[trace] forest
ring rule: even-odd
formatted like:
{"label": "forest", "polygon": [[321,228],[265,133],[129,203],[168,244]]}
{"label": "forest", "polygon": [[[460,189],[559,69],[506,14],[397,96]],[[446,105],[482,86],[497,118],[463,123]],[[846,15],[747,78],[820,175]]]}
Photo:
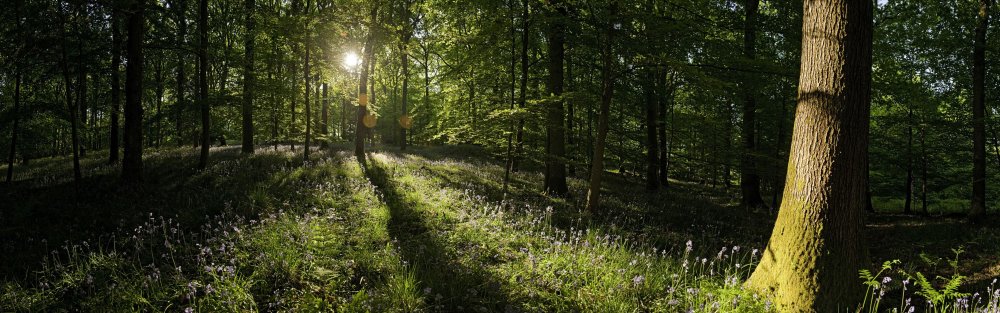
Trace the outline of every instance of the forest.
{"label": "forest", "polygon": [[1000,47],[994,0],[43,0],[3,0],[0,21],[0,174],[0,312],[1000,312],[1000,88],[995,59]]}

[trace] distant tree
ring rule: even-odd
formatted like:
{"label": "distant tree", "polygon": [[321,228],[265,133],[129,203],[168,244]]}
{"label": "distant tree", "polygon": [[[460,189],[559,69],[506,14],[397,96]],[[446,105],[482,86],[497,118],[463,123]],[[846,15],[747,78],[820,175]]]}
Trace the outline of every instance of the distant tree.
{"label": "distant tree", "polygon": [[863,215],[867,188],[868,138],[871,92],[873,0],[806,0],[804,4],[801,71],[798,90],[799,97],[783,200],[772,235],[757,267],[745,285],[753,289],[773,292],[780,310],[786,312],[836,312],[859,300],[857,272],[866,265],[867,257],[863,232]]}

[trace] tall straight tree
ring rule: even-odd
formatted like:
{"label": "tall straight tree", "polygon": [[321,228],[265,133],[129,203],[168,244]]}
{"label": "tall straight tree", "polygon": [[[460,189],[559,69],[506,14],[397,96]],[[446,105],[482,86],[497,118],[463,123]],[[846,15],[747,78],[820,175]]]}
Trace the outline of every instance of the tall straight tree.
{"label": "tall straight tree", "polygon": [[242,153],[251,155],[254,151],[253,101],[253,91],[256,78],[254,65],[255,27],[255,0],[245,0],[245,23],[246,31],[244,41],[245,54],[244,71],[242,117]]}
{"label": "tall straight tree", "polygon": [[986,211],[986,184],[985,111],[985,81],[986,65],[985,56],[987,45],[986,39],[990,13],[991,0],[979,0],[979,7],[975,35],[973,59],[973,166],[971,210],[969,214],[969,219],[976,222]]}
{"label": "tall straight tree", "polygon": [[311,140],[311,130],[312,118],[310,96],[310,48],[308,42],[308,31],[306,37],[306,42],[304,46],[305,52],[303,76],[304,90],[305,120],[306,131],[305,135],[304,152],[303,158],[308,161],[310,152]]}
{"label": "tall straight tree", "polygon": [[546,106],[546,148],[544,180],[544,192],[554,195],[565,195],[568,190],[566,180],[564,110],[562,97],[564,80],[565,34],[567,10],[567,4],[560,0],[552,0],[548,2],[550,18],[550,24],[547,29],[548,45],[548,79],[546,85],[548,96],[551,98]]}
{"label": "tall straight tree", "polygon": [[201,129],[200,140],[201,146],[198,167],[200,169],[206,168],[208,162],[210,141],[210,105],[208,101],[208,80],[207,76],[208,64],[208,55],[207,51],[208,45],[208,0],[199,0],[199,18],[198,22],[199,32],[198,59],[199,59],[198,78],[198,97],[200,105],[201,117]]}
{"label": "tall straight tree", "polygon": [[127,9],[127,22],[128,36],[126,46],[127,61],[126,66],[126,75],[124,117],[124,129],[123,133],[124,149],[122,169],[122,175],[123,183],[128,184],[136,183],[142,179],[143,121],[142,93],[143,69],[143,41],[145,33],[145,4],[143,0],[131,0]]}
{"label": "tall straight tree", "polygon": [[404,121],[404,119],[409,119],[408,110],[409,92],[408,94],[409,78],[409,43],[412,36],[412,30],[410,26],[410,1],[404,1],[404,25],[402,29],[401,56],[402,75],[401,100],[401,104],[402,116],[400,121],[401,143],[401,150],[406,150],[408,144],[407,135],[407,125],[408,121]]}
{"label": "tall straight tree", "polygon": [[783,200],[772,235],[758,265],[746,284],[752,289],[773,292],[779,309],[784,312],[833,312],[842,310],[860,300],[857,285],[857,272],[868,263],[863,232],[863,212],[866,205],[869,121],[871,96],[873,0],[806,0],[804,4],[801,62],[797,107]]}
{"label": "tall straight tree", "polygon": [[71,146],[73,157],[73,164],[74,182],[78,188],[82,177],[82,173],[79,160],[79,150],[80,150],[78,125],[79,121],[77,117],[78,107],[79,102],[73,102],[73,87],[69,65],[69,45],[70,41],[66,30],[69,17],[60,3],[59,8],[59,15],[61,20],[60,31],[60,35],[62,43],[60,46],[60,66],[64,87],[64,93],[65,99],[69,112],[71,139]]}
{"label": "tall straight tree", "polygon": [[373,43],[375,35],[375,26],[377,14],[377,9],[372,7],[371,18],[367,38],[364,45],[363,58],[360,66],[362,67],[358,86],[358,107],[356,119],[355,136],[355,154],[359,159],[363,159],[365,151],[364,144],[367,133],[367,129],[364,124],[364,119],[368,112],[367,108],[368,94],[369,64],[373,62],[374,55],[373,51]]}
{"label": "tall straight tree", "polygon": [[176,85],[175,120],[175,135],[178,146],[182,146],[184,141],[183,126],[183,113],[187,106],[185,99],[186,93],[185,89],[187,76],[185,72],[186,65],[185,54],[185,40],[187,28],[187,18],[186,14],[187,8],[187,0],[177,0],[176,4],[178,31],[177,35],[176,64],[177,68],[176,73]]}
{"label": "tall straight tree", "polygon": [[657,134],[657,110],[658,108],[656,100],[656,70],[651,67],[643,70],[643,98],[645,115],[646,135],[646,189],[650,191],[655,191],[660,187],[658,166],[659,162]]}
{"label": "tall straight tree", "polygon": [[614,51],[613,47],[614,37],[614,19],[617,14],[617,1],[613,0],[609,5],[609,12],[605,27],[604,41],[601,53],[602,66],[601,73],[601,100],[598,119],[598,128],[597,137],[594,143],[594,149],[589,178],[586,207],[586,211],[593,212],[600,207],[600,192],[604,168],[604,152],[609,123],[610,105],[613,97],[615,77],[613,73]]}
{"label": "tall straight tree", "polygon": [[[740,182],[742,197],[742,204],[747,207],[755,208],[764,206],[760,189],[760,181],[757,171],[755,158],[756,152],[755,124],[756,102],[754,83],[757,79],[751,74],[747,74],[742,85],[744,95],[743,118],[742,122],[743,134],[742,138],[743,144],[743,151],[741,159],[741,177]],[[744,56],[750,63],[755,59],[756,23],[759,6],[759,0],[746,0],[745,11],[744,38]]]}

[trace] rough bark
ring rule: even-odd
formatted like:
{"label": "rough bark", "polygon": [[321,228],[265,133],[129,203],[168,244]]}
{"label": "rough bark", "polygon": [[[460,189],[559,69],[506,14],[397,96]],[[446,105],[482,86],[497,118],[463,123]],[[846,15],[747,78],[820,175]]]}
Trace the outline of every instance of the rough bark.
{"label": "rough bark", "polygon": [[143,164],[142,160],[143,138],[142,126],[143,112],[142,102],[143,68],[144,59],[143,52],[143,41],[145,33],[145,23],[144,16],[145,6],[142,0],[132,0],[128,9],[127,27],[128,33],[126,48],[127,61],[126,66],[124,121],[123,141],[124,145],[122,171],[122,178],[124,185],[133,184],[141,181]]}
{"label": "rough bark", "polygon": [[256,78],[254,66],[254,51],[255,43],[254,36],[255,20],[254,16],[255,12],[255,0],[245,0],[245,22],[246,32],[244,36],[244,45],[245,51],[243,91],[242,116],[242,144],[241,151],[245,154],[252,154],[254,149],[253,99],[254,95],[253,91],[255,84]]}
{"label": "rough bark", "polygon": [[973,57],[973,159],[972,195],[971,208],[969,214],[969,219],[974,222],[980,219],[986,213],[986,181],[985,114],[985,82],[986,66],[985,57],[987,45],[986,38],[989,20],[989,13],[992,0],[979,0],[978,20],[975,32],[975,37]]}
{"label": "rough bark", "polygon": [[862,295],[857,287],[857,271],[868,266],[863,231],[863,214],[867,188],[868,134],[869,130],[873,1],[867,0],[806,0],[804,4],[801,69],[798,92],[799,96],[783,200],[771,238],[761,257],[761,261],[745,285],[753,290],[773,292],[781,312],[834,312],[853,307]]}
{"label": "rough bark", "polygon": [[550,98],[546,106],[546,148],[544,180],[544,191],[549,194],[559,196],[565,195],[568,190],[566,182],[564,108],[562,96],[564,84],[565,30],[565,21],[567,13],[566,5],[568,4],[558,0],[552,0],[550,4],[550,23],[546,33],[548,40],[548,75],[546,85],[547,96]]}

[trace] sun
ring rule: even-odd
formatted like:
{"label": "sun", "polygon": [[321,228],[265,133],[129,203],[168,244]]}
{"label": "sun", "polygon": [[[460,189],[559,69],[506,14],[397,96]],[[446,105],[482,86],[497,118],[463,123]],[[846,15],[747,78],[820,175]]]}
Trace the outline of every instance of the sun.
{"label": "sun", "polygon": [[361,64],[361,60],[360,58],[356,53],[352,52],[349,52],[344,55],[343,63],[344,67],[350,70],[354,70],[356,68]]}

